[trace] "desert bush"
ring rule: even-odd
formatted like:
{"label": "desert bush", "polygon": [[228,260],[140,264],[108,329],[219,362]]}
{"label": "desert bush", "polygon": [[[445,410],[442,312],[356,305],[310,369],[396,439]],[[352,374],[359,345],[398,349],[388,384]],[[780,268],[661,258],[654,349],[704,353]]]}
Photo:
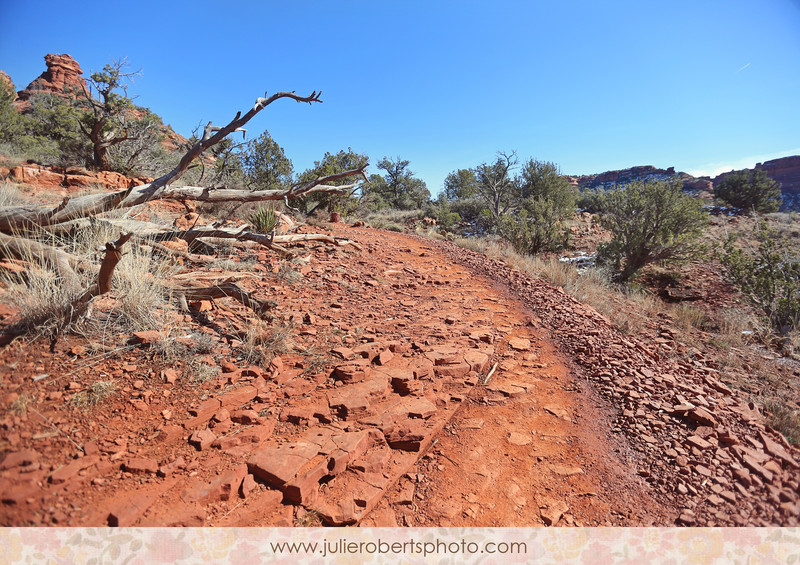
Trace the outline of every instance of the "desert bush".
{"label": "desert bush", "polygon": [[499,219],[498,226],[499,233],[510,242],[519,253],[535,254],[545,251],[555,251],[565,248],[568,244],[570,231],[562,224],[567,211],[559,206],[556,202],[545,199],[529,199],[517,214],[503,216]]}
{"label": "desert bush", "polygon": [[696,256],[703,247],[697,241],[708,221],[707,215],[702,211],[701,200],[683,192],[680,185],[661,181],[635,182],[623,187],[618,186],[601,197],[601,225],[612,232],[612,240],[597,247],[599,257],[610,264],[622,282],[630,281],[645,265],[658,261],[665,262],[679,262]]}
{"label": "desert bush", "polygon": [[737,238],[730,234],[723,242],[719,255],[727,277],[766,317],[774,329],[781,335],[785,335],[791,330],[800,329],[800,263],[789,251],[786,242],[776,237],[775,233],[764,221],[756,223],[753,236],[759,247],[745,251],[736,245]]}
{"label": "desert bush", "polygon": [[745,170],[728,173],[715,187],[714,192],[715,196],[732,206],[748,212],[768,213],[778,211],[782,202],[780,186],[777,182],[767,176],[766,172],[760,169]]}

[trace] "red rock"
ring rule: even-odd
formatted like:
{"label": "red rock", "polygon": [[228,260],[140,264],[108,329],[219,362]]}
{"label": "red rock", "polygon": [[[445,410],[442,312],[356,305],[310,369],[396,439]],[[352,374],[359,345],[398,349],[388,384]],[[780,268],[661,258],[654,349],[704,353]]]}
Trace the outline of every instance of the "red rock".
{"label": "red rock", "polygon": [[244,478],[241,485],[240,489],[240,493],[241,497],[246,499],[257,487],[257,484],[252,474],[247,474]]}
{"label": "red rock", "polygon": [[695,467],[694,468],[697,473],[703,476],[707,477],[711,477],[713,474],[711,470],[707,467],[703,465],[698,464],[693,466]]}
{"label": "red rock", "polygon": [[752,482],[751,476],[746,470],[740,469],[734,469],[733,472],[734,477],[745,486],[747,487],[751,486]]}
{"label": "red rock", "polygon": [[44,58],[47,69],[24,89],[17,94],[20,100],[26,101],[34,94],[40,92],[47,92],[61,96],[75,96],[75,94],[65,94],[65,89],[70,89],[77,93],[81,93],[86,86],[85,81],[82,77],[82,70],[77,62],[69,54],[47,54]]}
{"label": "red rock", "polygon": [[761,431],[759,431],[759,436],[766,452],[770,455],[779,459],[791,467],[796,468],[798,467],[798,463],[794,459],[785,449],[782,445],[771,439],[768,435]]}
{"label": "red rock", "polygon": [[240,438],[235,435],[230,436],[225,436],[218,438],[213,442],[212,441],[211,447],[219,449],[223,451],[227,451],[234,447],[238,446],[242,443]]}
{"label": "red rock", "polygon": [[439,377],[461,378],[467,375],[471,369],[470,365],[463,363],[457,363],[459,364],[439,365],[435,366],[435,374]]}
{"label": "red rock", "polygon": [[223,373],[229,373],[238,372],[239,368],[235,364],[231,362],[226,360],[227,361],[220,361],[219,365]]}
{"label": "red rock", "polygon": [[161,370],[160,374],[163,381],[169,384],[173,384],[178,381],[179,375],[175,369],[167,369]]}
{"label": "red rock", "polygon": [[160,332],[153,330],[149,330],[145,331],[134,332],[129,340],[133,344],[145,345],[150,346],[163,340],[164,336]]}
{"label": "red rock", "polygon": [[463,362],[463,353],[458,349],[448,346],[439,346],[425,353],[425,356],[436,366],[443,365],[458,364]]}
{"label": "red rock", "polygon": [[531,344],[530,340],[522,338],[518,338],[510,338],[508,344],[511,348],[517,351],[527,351],[531,348]]}
{"label": "red rock", "polygon": [[712,444],[706,441],[700,437],[696,435],[688,437],[685,444],[696,447],[701,450],[705,450],[711,448]]}
{"label": "red rock", "polygon": [[432,361],[423,357],[416,357],[410,361],[408,368],[412,371],[415,378],[418,379],[423,379],[435,376],[434,375],[434,365]]}
{"label": "red rock", "polygon": [[200,451],[205,450],[210,447],[217,437],[212,431],[205,429],[207,430],[199,430],[195,432],[190,436],[189,441],[190,444]]}
{"label": "red rock", "polygon": [[168,464],[162,466],[158,468],[157,473],[158,477],[167,477],[175,471],[183,467],[185,467],[186,463],[185,459],[182,457],[178,457],[176,460]]}
{"label": "red rock", "polygon": [[204,486],[195,494],[196,500],[202,504],[229,500],[234,497],[239,493],[239,489],[247,475],[247,466],[243,464],[238,466],[234,469],[221,474]]}
{"label": "red rock", "polygon": [[132,526],[150,507],[161,495],[172,487],[177,481],[176,477],[165,481],[157,487],[145,489],[132,493],[125,493],[122,495],[116,495],[111,501],[112,506],[107,518],[109,526],[116,527],[123,527]]}
{"label": "red rock", "polygon": [[406,398],[394,408],[392,409],[392,413],[405,415],[411,418],[418,418],[427,419],[437,412],[436,406],[431,402],[424,398]]}
{"label": "red rock", "polygon": [[339,417],[345,420],[354,420],[366,416],[369,412],[370,403],[368,391],[362,388],[354,387],[343,387],[334,391],[330,396],[329,402],[331,411],[338,413]]}
{"label": "red rock", "polygon": [[690,420],[695,421],[703,425],[713,427],[717,427],[717,422],[715,418],[711,413],[704,409],[697,406],[688,412],[687,416]]}
{"label": "red rock", "polygon": [[385,467],[390,460],[392,453],[391,449],[385,447],[381,447],[355,460],[350,466],[353,470],[365,473],[382,473]]}
{"label": "red rock", "polygon": [[417,452],[421,449],[422,443],[428,435],[429,431],[422,423],[412,423],[415,421],[410,421],[402,425],[399,425],[386,436],[387,443],[394,449]]}
{"label": "red rock", "polygon": [[678,519],[681,522],[687,525],[693,525],[696,521],[696,517],[694,513],[691,509],[683,509]]}
{"label": "red rock", "polygon": [[240,407],[254,399],[258,395],[258,390],[253,386],[248,385],[225,394],[218,398],[223,407]]}
{"label": "red rock", "polygon": [[132,458],[123,464],[123,470],[131,473],[138,474],[156,473],[159,469],[158,463],[152,459],[142,458]]}
{"label": "red rock", "polygon": [[768,482],[771,482],[773,478],[773,474],[760,465],[751,457],[747,455],[743,455],[742,460],[743,464],[751,471],[762,477],[762,478]]}
{"label": "red rock", "polygon": [[480,374],[484,372],[488,369],[490,357],[484,353],[476,350],[468,350],[464,355],[464,361],[470,366],[470,370]]}
{"label": "red rock", "polygon": [[77,476],[80,471],[93,465],[99,461],[99,457],[95,455],[96,456],[87,456],[82,458],[76,459],[54,471],[50,476],[50,482],[53,484],[61,484]]}
{"label": "red rock", "polygon": [[763,464],[764,469],[776,475],[780,475],[782,473],[782,469],[780,465],[774,461],[770,460]]}
{"label": "red rock", "polygon": [[388,350],[384,350],[378,356],[376,361],[378,365],[385,365],[394,358],[394,354]]}
{"label": "red rock", "polygon": [[242,443],[248,443],[257,444],[262,442],[272,436],[276,422],[274,419],[264,420],[262,424],[254,426],[236,434]]}
{"label": "red rock", "polygon": [[357,521],[359,513],[358,514],[355,504],[351,498],[346,497],[335,505],[323,505],[316,508],[320,516],[326,525],[335,526],[343,526],[355,523]]}
{"label": "red rock", "polygon": [[343,347],[337,347],[339,348],[332,349],[331,352],[340,357],[344,360],[349,360],[355,356],[355,352],[351,348]]}
{"label": "red rock", "polygon": [[16,467],[27,466],[39,461],[40,457],[39,453],[34,450],[23,450],[23,451],[8,453],[0,464],[0,470],[4,470]]}
{"label": "red rock", "polygon": [[210,399],[203,402],[197,407],[189,409],[189,413],[197,418],[201,419],[210,420],[220,409],[221,405],[219,399]]}
{"label": "red rock", "polygon": [[313,504],[317,498],[320,482],[324,477],[328,476],[328,460],[323,456],[317,455],[306,463],[293,479],[285,484],[282,489],[286,500],[292,503],[306,505]]}
{"label": "red rock", "polygon": [[251,410],[237,410],[231,414],[231,420],[234,422],[245,425],[253,425],[261,423],[261,418],[255,411]]}
{"label": "red rock", "polygon": [[371,370],[369,364],[369,360],[364,359],[360,359],[336,367],[333,372],[333,377],[336,379],[346,383],[353,383],[362,381],[370,374]]}
{"label": "red rock", "polygon": [[545,500],[543,505],[540,503],[540,515],[545,525],[550,526],[556,525],[565,512],[569,511],[569,506],[564,501],[558,500]]}
{"label": "red rock", "polygon": [[318,446],[308,443],[296,442],[287,446],[265,448],[252,455],[247,463],[249,472],[256,478],[274,487],[279,488],[292,479],[307,462],[318,453]]}
{"label": "red rock", "polygon": [[3,504],[14,505],[24,504],[29,498],[33,498],[42,494],[42,487],[35,481],[26,481],[13,483],[0,478],[0,500]]}

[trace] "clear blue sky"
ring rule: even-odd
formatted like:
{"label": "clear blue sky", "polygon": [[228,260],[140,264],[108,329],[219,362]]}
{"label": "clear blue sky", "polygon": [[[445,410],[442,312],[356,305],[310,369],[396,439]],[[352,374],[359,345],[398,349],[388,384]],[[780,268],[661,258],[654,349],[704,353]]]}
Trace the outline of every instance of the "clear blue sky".
{"label": "clear blue sky", "polygon": [[201,122],[225,123],[266,91],[295,90],[302,95],[321,88],[324,103],[310,107],[283,100],[264,111],[250,123],[249,138],[268,129],[301,172],[328,151],[351,148],[369,155],[373,164],[384,156],[402,156],[435,195],[448,172],[492,160],[498,150],[516,150],[523,160],[530,157],[556,162],[565,174],[588,174],[646,164],[704,175],[753,165],[758,161],[800,153],[800,0],[540,1],[445,2],[428,1],[244,2],[205,1],[70,2],[0,0],[0,64],[21,90],[44,70],[45,53],[70,53],[88,75],[113,59],[127,57],[132,70],[143,69],[129,93],[186,136]]}

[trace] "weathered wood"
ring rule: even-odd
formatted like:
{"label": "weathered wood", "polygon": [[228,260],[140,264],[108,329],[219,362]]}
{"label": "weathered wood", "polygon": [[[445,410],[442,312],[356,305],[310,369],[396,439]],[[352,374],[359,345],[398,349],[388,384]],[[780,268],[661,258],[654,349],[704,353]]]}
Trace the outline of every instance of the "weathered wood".
{"label": "weathered wood", "polygon": [[268,310],[272,308],[273,304],[268,301],[261,301],[255,298],[236,284],[231,282],[228,282],[206,287],[172,287],[173,294],[184,296],[187,301],[209,300],[229,297],[234,299],[252,310],[261,317],[268,317]]}
{"label": "weathered wood", "polygon": [[133,235],[133,233],[127,233],[121,235],[116,241],[106,243],[104,251],[105,255],[102,261],[96,283],[85,292],[78,302],[83,303],[87,302],[93,298],[109,292],[112,287],[113,272],[122,256],[122,247]]}

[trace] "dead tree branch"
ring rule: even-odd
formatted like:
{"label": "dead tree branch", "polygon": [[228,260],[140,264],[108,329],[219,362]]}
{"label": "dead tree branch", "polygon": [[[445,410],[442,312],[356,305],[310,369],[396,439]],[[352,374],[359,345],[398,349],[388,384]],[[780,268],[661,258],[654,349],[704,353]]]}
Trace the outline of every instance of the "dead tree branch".
{"label": "dead tree branch", "polygon": [[268,310],[274,306],[268,301],[260,301],[252,297],[252,295],[234,283],[230,282],[226,282],[207,287],[192,288],[188,287],[176,287],[172,289],[175,294],[183,295],[187,301],[192,301],[209,300],[229,297],[234,299],[252,310],[261,317],[268,317]]}
{"label": "dead tree branch", "polygon": [[133,233],[127,233],[121,235],[116,241],[106,243],[104,251],[105,255],[102,261],[96,284],[89,288],[78,301],[80,303],[85,303],[95,297],[106,293],[111,290],[113,273],[122,256],[121,248],[133,235]]}

